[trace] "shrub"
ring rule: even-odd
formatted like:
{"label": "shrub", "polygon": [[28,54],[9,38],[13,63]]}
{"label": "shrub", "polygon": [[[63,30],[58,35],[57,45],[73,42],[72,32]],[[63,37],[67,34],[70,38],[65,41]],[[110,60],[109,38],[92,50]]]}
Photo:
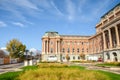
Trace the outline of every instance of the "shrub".
{"label": "shrub", "polygon": [[98,64],[96,65],[100,66],[120,66],[120,62],[104,62],[106,63]]}
{"label": "shrub", "polygon": [[59,68],[68,67],[68,65],[67,64],[55,63],[41,63],[37,65],[39,66],[37,67],[42,68]]}
{"label": "shrub", "polygon": [[92,63],[96,61],[91,61],[79,60],[74,60],[70,62],[77,63],[75,62],[80,63]]}
{"label": "shrub", "polygon": [[95,71],[81,70],[77,69],[61,68],[57,69],[59,68],[41,68],[37,70],[32,70],[28,71],[21,75],[19,77],[20,80],[110,80],[108,77],[101,73]]}

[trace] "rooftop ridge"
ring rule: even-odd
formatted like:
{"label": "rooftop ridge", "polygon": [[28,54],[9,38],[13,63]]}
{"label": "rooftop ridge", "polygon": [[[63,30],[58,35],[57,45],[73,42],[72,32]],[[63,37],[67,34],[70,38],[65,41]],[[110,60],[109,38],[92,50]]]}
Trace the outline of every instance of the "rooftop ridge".
{"label": "rooftop ridge", "polygon": [[89,37],[91,36],[81,35],[61,35],[59,36],[63,36],[66,37],[64,36],[69,37]]}
{"label": "rooftop ridge", "polygon": [[102,18],[106,15],[111,11],[115,9],[116,7],[120,5],[120,1],[118,4],[108,11],[102,16],[100,17]]}

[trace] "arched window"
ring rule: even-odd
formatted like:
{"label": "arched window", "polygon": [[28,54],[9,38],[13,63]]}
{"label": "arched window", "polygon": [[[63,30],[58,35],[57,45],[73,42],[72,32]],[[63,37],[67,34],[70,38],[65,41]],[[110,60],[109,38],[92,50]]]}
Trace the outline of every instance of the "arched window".
{"label": "arched window", "polygon": [[73,60],[75,60],[75,56],[73,56]]}

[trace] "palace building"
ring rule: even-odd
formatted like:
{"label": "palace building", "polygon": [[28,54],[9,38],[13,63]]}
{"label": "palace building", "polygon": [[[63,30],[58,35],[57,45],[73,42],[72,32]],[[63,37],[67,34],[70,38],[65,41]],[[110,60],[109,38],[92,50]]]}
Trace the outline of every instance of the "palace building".
{"label": "palace building", "polygon": [[71,35],[59,35],[58,32],[46,32],[42,39],[42,50],[43,60],[45,61],[49,61],[50,58],[52,61],[52,57],[54,59],[56,58],[57,61],[60,61],[62,58],[62,61],[66,61],[66,55],[69,55],[71,61],[72,60],[79,60],[80,58],[80,54],[88,54],[88,47],[89,43],[88,42],[88,38],[91,36],[87,36]]}
{"label": "palace building", "polygon": [[81,55],[86,55],[84,56],[86,60],[97,60],[101,59],[106,62],[111,62],[116,61],[120,62],[120,3],[117,5],[112,9],[102,16],[99,23],[97,24],[95,28],[96,28],[96,34],[92,36],[88,36],[72,35],[61,35],[57,33],[59,32],[46,32],[44,36],[42,38],[42,60],[45,61],[62,61],[66,61],[66,55],[69,55],[70,59],[70,61],[76,60],[80,60],[82,58]]}

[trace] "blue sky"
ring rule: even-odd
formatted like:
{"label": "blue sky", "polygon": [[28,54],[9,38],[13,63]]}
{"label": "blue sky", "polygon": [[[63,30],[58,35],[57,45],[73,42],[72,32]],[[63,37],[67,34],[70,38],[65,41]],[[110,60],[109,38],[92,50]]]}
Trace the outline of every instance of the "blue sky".
{"label": "blue sky", "polygon": [[35,48],[41,50],[41,39],[45,32],[48,31],[56,31],[60,33],[58,34],[64,34],[83,35],[91,35],[95,34],[95,26],[99,21],[101,16],[104,14],[120,2],[120,0],[0,0],[0,47],[5,47],[7,43],[10,40],[14,38],[18,39],[19,40],[24,44],[26,45],[28,49],[33,48]]}

